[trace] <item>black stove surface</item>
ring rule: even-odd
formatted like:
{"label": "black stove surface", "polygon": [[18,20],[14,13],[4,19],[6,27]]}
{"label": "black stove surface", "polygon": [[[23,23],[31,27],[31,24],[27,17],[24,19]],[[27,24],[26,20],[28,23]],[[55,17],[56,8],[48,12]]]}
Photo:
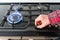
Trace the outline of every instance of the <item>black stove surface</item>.
{"label": "black stove surface", "polygon": [[[54,5],[56,4],[53,5],[49,3],[1,3],[0,6],[0,10],[1,8],[0,13],[0,36],[58,36],[59,34],[59,29],[56,25],[52,27],[53,26],[49,25],[45,28],[41,29],[37,29],[35,25],[34,26],[34,21],[37,16],[41,14],[46,14],[50,13],[55,10],[60,8],[59,6],[60,6],[59,4]],[[15,13],[14,7],[18,7],[17,11],[21,14],[23,18],[22,21],[21,21],[17,23],[15,25],[13,21],[13,23],[9,23],[7,20],[8,16],[12,14],[14,11]],[[11,18],[10,22],[12,20]],[[57,8],[57,6],[58,6],[58,7]]]}

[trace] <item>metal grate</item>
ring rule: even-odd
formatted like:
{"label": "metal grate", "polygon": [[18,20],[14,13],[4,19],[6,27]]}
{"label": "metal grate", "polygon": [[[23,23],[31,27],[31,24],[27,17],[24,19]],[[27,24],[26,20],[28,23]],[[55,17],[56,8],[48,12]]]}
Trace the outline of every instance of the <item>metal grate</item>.
{"label": "metal grate", "polygon": [[[14,5],[18,6],[15,4],[11,4],[13,5],[9,5],[11,6],[9,10],[6,14],[7,15],[3,17],[5,18],[1,21],[1,26],[3,27],[0,27],[1,28],[8,28],[8,29],[13,28],[19,29],[20,27],[20,29],[23,28],[23,29],[31,25],[32,26],[33,25],[34,27],[34,19],[39,15],[43,13],[44,14],[47,10],[48,12],[48,13],[53,11],[49,9],[49,5],[47,4],[43,5],[39,4],[18,4],[20,8],[18,9],[19,13],[20,11],[23,16],[23,20],[22,23],[20,23],[15,25],[11,24],[13,25],[10,24],[10,25],[8,23],[7,20],[6,20],[8,15],[11,15],[9,14],[15,10],[12,10],[14,6]],[[40,8],[37,8],[42,6],[44,8],[38,9]],[[7,24],[9,25],[7,26]],[[11,26],[9,27],[8,27],[8,26]],[[27,8],[27,9],[26,10],[26,8]],[[45,10],[44,11],[44,9],[45,9]],[[39,13],[38,14],[38,12],[39,12]]]}
{"label": "metal grate", "polygon": [[[53,11],[50,9],[50,5],[49,4],[40,4],[39,2],[38,4],[14,4],[12,5],[10,4],[9,6],[10,6],[10,8],[6,14],[6,15],[4,13],[2,13],[3,15],[2,16],[5,15],[4,17],[1,17],[0,22],[1,24],[0,24],[0,31],[1,29],[5,31],[5,30],[8,31],[8,30],[11,30],[12,31],[12,30],[15,31],[18,30],[18,31],[22,31],[23,30],[23,31],[56,32],[57,28],[56,27],[48,27],[43,29],[38,29],[35,27],[34,21],[36,17],[41,14],[47,14]],[[23,21],[20,23],[14,25],[14,24],[10,24],[6,21],[8,15],[10,15],[11,12],[14,12],[13,8],[14,6],[18,6],[19,8],[18,11],[23,15]],[[2,18],[4,18],[2,19]],[[49,26],[49,25],[48,25]],[[6,29],[7,29],[7,30]]]}
{"label": "metal grate", "polygon": [[[38,29],[35,27],[34,21],[37,16],[41,14],[48,14],[48,13],[51,13],[53,10],[50,9],[50,7],[51,5],[50,4],[40,4],[40,3],[18,3],[18,4],[10,3],[9,5],[7,2],[6,5],[4,4],[3,5],[0,5],[1,10],[0,10],[0,34],[1,36],[24,36],[25,35],[25,36],[28,36],[29,35],[29,36],[32,36],[33,35],[33,36],[54,36],[58,34],[55,34],[55,33],[57,33],[58,30],[57,30],[58,28],[57,27],[51,27],[51,25],[49,25],[46,28],[43,28],[43,29]],[[7,19],[7,16],[10,15],[10,13],[14,12],[13,8],[14,6],[18,6],[20,8],[18,10],[22,15],[23,16],[23,21],[21,21],[22,22],[14,25],[14,24],[9,24],[6,19]],[[13,5],[10,5],[13,4]],[[8,9],[10,9],[8,10]],[[56,32],[54,33],[54,32]],[[7,4],[8,4],[8,5]],[[3,11],[2,10],[3,10]],[[53,34],[54,34],[54,35]]]}

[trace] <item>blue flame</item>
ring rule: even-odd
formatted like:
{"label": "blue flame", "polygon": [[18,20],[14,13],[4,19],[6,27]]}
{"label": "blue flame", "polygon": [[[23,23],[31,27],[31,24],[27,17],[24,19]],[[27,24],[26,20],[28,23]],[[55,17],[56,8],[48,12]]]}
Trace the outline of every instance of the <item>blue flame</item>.
{"label": "blue flame", "polygon": [[14,21],[14,24],[19,23],[23,18],[23,16],[21,15],[22,14],[17,11],[16,11],[12,13],[7,17],[7,21],[12,24]]}

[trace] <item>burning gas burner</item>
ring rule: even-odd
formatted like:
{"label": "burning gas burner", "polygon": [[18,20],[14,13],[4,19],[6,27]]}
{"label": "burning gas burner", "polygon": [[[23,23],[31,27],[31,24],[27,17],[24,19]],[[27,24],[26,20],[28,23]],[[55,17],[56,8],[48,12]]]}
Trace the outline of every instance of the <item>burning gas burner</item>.
{"label": "burning gas burner", "polygon": [[7,21],[12,24],[14,23],[15,24],[23,20],[21,19],[23,18],[21,14],[17,11],[11,14],[7,17]]}
{"label": "burning gas burner", "polygon": [[[19,6],[14,4],[11,4],[10,10],[8,12],[5,17],[5,15],[3,21],[1,22],[1,26],[4,26],[5,22],[8,24],[8,26],[11,26],[10,28],[18,28],[19,29],[19,28],[26,28],[28,26],[29,23],[29,20],[26,21],[25,23],[24,19],[27,19],[23,17],[22,13],[19,10],[21,10],[21,9],[19,9],[20,4]],[[9,28],[9,27],[6,27]],[[7,25],[6,26],[7,26]]]}
{"label": "burning gas burner", "polygon": [[21,13],[20,14],[18,10],[17,9],[19,8],[15,7],[14,10],[14,12],[13,13],[9,13],[11,14],[7,17],[7,21],[12,24],[16,24],[22,21],[23,17]]}
{"label": "burning gas burner", "polygon": [[[31,36],[39,36],[39,35],[44,35],[45,34],[46,37],[48,35],[49,36],[53,35],[52,33],[51,35],[48,35],[48,32],[49,34],[52,32],[54,33],[57,32],[58,28],[57,27],[51,27],[51,25],[48,25],[49,26],[43,29],[38,29],[35,27],[34,21],[37,16],[41,14],[48,14],[48,13],[51,13],[53,11],[50,8],[51,5],[50,4],[41,4],[41,3],[18,3],[18,4],[13,4],[13,3],[11,4],[10,3],[6,4],[6,5],[4,4],[4,5],[0,5],[0,7],[3,6],[0,11],[3,13],[0,13],[0,35],[3,35],[3,36],[17,36],[17,35],[19,36],[21,35],[24,36],[25,35],[25,36],[31,35]],[[54,34],[54,36],[57,34]],[[2,12],[1,10],[3,10]],[[2,8],[4,8],[2,9]],[[8,9],[9,9],[9,10]],[[7,10],[8,10],[8,11]],[[46,33],[46,34],[45,34]]]}

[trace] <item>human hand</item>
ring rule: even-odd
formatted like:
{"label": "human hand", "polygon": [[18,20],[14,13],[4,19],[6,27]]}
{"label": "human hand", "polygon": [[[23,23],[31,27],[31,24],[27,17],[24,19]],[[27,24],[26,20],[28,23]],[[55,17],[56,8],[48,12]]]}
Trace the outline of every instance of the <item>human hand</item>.
{"label": "human hand", "polygon": [[38,16],[35,20],[35,24],[37,28],[43,28],[50,24],[48,17],[48,15],[42,14]]}

